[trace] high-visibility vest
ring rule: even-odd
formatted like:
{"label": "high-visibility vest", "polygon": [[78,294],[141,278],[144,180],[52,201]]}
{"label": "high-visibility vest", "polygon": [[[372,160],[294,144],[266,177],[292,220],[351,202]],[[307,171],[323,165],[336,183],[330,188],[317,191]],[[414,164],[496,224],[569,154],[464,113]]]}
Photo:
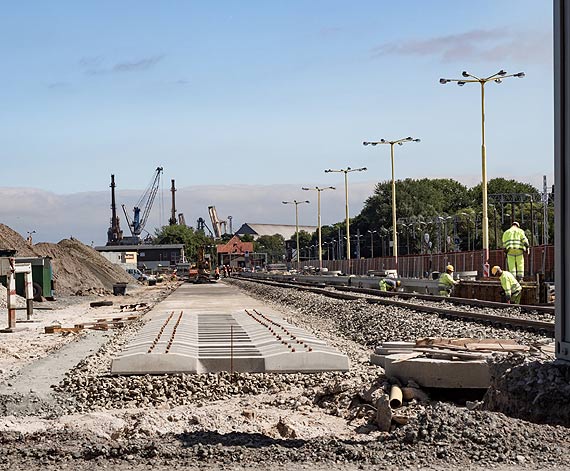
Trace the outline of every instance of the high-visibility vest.
{"label": "high-visibility vest", "polygon": [[503,248],[507,250],[507,252],[512,252],[520,254],[529,246],[529,242],[524,231],[517,226],[513,226],[505,231],[502,238]]}
{"label": "high-visibility vest", "polygon": [[505,295],[510,298],[514,294],[522,290],[520,283],[518,282],[513,274],[507,271],[503,271],[500,277],[501,286],[505,292]]}
{"label": "high-visibility vest", "polygon": [[456,283],[453,279],[452,275],[448,273],[444,273],[440,275],[438,282],[438,289],[441,291],[448,290],[454,287]]}

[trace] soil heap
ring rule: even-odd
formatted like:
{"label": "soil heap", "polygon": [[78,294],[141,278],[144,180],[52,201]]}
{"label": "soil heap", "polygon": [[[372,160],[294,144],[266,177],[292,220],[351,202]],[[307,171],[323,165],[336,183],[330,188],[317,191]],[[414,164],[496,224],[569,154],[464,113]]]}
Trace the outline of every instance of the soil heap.
{"label": "soil heap", "polygon": [[106,294],[112,292],[113,284],[122,282],[133,283],[134,279],[121,268],[107,260],[92,248],[75,239],[65,239],[56,244],[50,243],[40,243],[30,246],[22,236],[4,224],[0,224],[0,249],[12,249],[17,250],[16,256],[25,257],[46,256],[52,258],[52,268],[56,294],[65,296],[70,295],[84,295],[97,293]]}

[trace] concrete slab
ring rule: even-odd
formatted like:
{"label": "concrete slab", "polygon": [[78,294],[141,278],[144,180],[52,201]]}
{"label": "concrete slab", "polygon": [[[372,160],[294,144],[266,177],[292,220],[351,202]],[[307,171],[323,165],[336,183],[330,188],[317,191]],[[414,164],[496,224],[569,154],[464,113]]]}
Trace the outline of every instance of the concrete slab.
{"label": "concrete slab", "polygon": [[405,353],[385,356],[383,362],[386,376],[399,378],[404,384],[409,380],[413,380],[422,387],[439,388],[477,388],[484,389],[490,386],[490,376],[489,367],[485,359],[467,361],[438,359],[421,357],[408,359],[409,355]]}
{"label": "concrete slab", "polygon": [[349,371],[348,357],[306,331],[287,322],[280,315],[265,304],[246,295],[234,287],[221,283],[211,284],[184,284],[147,314],[149,321],[141,330],[137,336],[112,362],[111,373],[118,374],[197,373],[226,371],[247,372],[298,372]]}

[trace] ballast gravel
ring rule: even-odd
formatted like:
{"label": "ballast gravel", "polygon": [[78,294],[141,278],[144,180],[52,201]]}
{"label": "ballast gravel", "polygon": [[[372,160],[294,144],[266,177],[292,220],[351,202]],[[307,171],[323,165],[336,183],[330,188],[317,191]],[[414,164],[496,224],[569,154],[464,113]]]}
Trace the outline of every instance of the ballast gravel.
{"label": "ballast gravel", "polygon": [[[53,421],[54,427],[34,433],[0,432],[0,469],[20,470],[103,469],[236,469],[263,470],[268,468],[325,470],[388,469],[394,470],[493,469],[565,469],[570,467],[570,436],[566,427],[536,424],[497,413],[433,401],[412,404],[409,422],[403,426],[393,424],[389,432],[379,432],[369,420],[371,385],[386,384],[381,370],[367,362],[372,347],[385,340],[410,340],[430,336],[518,338],[528,344],[544,338],[534,334],[484,326],[471,322],[453,321],[404,309],[369,304],[364,301],[340,301],[309,293],[231,280],[233,284],[280,308],[289,321],[309,330],[349,355],[351,363],[350,373],[293,374],[281,375],[244,374],[172,375],[117,377],[108,375],[111,358],[127,344],[141,326],[142,321],[116,332],[99,351],[79,363],[56,388],[62,402],[58,413],[72,413],[63,428],[50,413],[37,419]],[[97,427],[78,429],[74,424],[87,419],[94,420],[102,415],[112,424],[106,434]],[[258,415],[270,413],[277,414],[278,419],[271,431],[255,427]],[[225,411],[217,422],[204,411]],[[316,435],[309,432],[328,423],[329,429]],[[263,398],[256,402],[258,409],[249,408],[254,398]],[[242,411],[229,411],[241,404],[248,407]],[[154,421],[173,425],[149,426]],[[299,422],[293,422],[293,416],[305,417]]]}

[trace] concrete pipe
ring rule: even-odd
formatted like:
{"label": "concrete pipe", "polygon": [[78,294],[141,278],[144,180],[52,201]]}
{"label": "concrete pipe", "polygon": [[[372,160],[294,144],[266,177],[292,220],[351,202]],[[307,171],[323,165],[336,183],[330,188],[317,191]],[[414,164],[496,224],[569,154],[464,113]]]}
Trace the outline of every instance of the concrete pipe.
{"label": "concrete pipe", "polygon": [[390,408],[395,409],[399,408],[402,404],[402,391],[400,387],[394,384],[391,388],[389,400]]}

